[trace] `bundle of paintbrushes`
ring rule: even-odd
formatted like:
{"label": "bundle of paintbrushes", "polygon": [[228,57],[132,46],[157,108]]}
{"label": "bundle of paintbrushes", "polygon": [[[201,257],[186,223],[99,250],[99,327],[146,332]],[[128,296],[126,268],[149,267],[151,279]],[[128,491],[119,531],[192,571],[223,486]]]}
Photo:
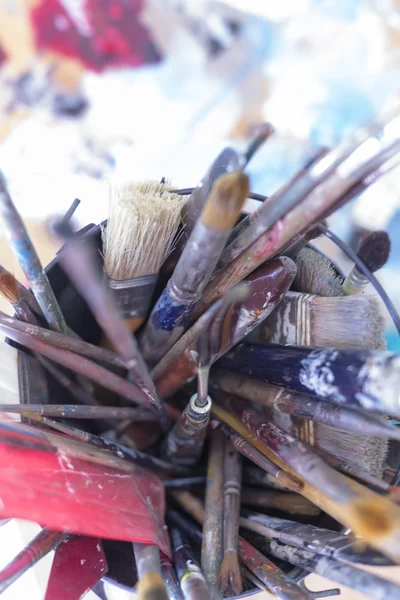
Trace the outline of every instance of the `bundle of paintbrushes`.
{"label": "bundle of paintbrushes", "polygon": [[[141,600],[209,600],[242,595],[257,587],[285,600],[316,598],[302,580],[311,571],[378,599],[399,599],[400,587],[355,565],[400,565],[399,447],[400,435],[400,356],[384,350],[384,304],[400,332],[400,317],[373,274],[387,262],[391,246],[386,232],[375,232],[362,241],[357,255],[329,230],[325,219],[398,163],[400,154],[400,115],[398,110],[363,128],[335,150],[319,150],[305,166],[268,199],[251,193],[245,166],[258,147],[272,134],[271,125],[264,126],[243,155],[229,147],[218,156],[196,189],[177,190],[166,182],[131,181],[111,186],[109,220],[76,233],[71,222],[78,200],[64,217],[53,220],[53,233],[65,243],[53,263],[44,270],[8,191],[4,176],[0,180],[0,212],[7,235],[30,285],[30,291],[1,268],[0,293],[14,309],[13,318],[0,312],[0,330],[8,343],[1,343],[0,519],[33,519],[44,529],[0,573],[0,593],[52,549],[56,551],[45,598],[76,600],[91,588],[102,598],[113,598],[113,584],[136,590]],[[319,235],[326,235],[346,252],[354,265],[346,275],[313,245]],[[249,196],[261,201],[257,210],[247,216],[242,208]],[[340,592],[334,588],[320,593],[326,597]]]}

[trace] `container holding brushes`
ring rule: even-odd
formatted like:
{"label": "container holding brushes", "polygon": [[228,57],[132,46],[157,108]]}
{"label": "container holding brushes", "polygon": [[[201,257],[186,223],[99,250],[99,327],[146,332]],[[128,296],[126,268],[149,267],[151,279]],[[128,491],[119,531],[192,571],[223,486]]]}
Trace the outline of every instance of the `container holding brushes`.
{"label": "container holding brushes", "polygon": [[[390,247],[383,233],[364,243],[349,276],[340,272],[308,243],[322,230],[317,223],[351,198],[354,191],[400,152],[399,113],[393,112],[363,129],[336,150],[319,154],[252,216],[235,227],[243,201],[251,194],[242,156],[224,162],[214,185],[202,182],[209,195],[196,205],[200,187],[192,190],[190,231],[179,233],[180,221],[187,215],[186,198],[170,185],[132,181],[112,192],[111,201],[119,204],[109,221],[74,234],[69,217],[57,221],[54,232],[66,241],[53,262],[43,271],[1,176],[0,210],[13,247],[29,275],[33,295],[7,273],[0,276],[0,292],[16,310],[14,318],[0,313],[0,330],[7,338],[0,367],[3,410],[0,421],[0,518],[24,517],[41,523],[42,533],[0,573],[3,590],[47,552],[57,549],[45,600],[58,600],[56,584],[65,556],[86,561],[85,551],[92,556],[84,581],[102,598],[112,598],[112,585],[135,591],[140,600],[202,600],[244,597],[261,589],[283,600],[306,600],[319,595],[309,591],[302,581],[311,571],[376,598],[400,598],[400,587],[356,566],[400,565],[400,507],[398,503],[399,431],[392,420],[400,417],[400,357],[383,349],[381,302],[362,293],[370,274],[385,263]],[[129,214],[144,237],[133,236],[122,215]],[[372,138],[371,153],[361,160],[358,149]],[[71,600],[82,596],[79,586],[71,586]],[[325,597],[338,594],[337,588],[320,592]],[[146,214],[140,215],[140,203],[147,199]],[[397,324],[398,314],[387,303]]]}

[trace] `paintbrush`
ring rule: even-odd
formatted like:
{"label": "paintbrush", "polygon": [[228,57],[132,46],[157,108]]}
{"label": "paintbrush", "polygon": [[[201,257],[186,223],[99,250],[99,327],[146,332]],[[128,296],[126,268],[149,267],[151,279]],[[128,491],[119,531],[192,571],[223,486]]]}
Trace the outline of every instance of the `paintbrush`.
{"label": "paintbrush", "polygon": [[241,499],[242,504],[246,506],[250,506],[264,510],[277,510],[293,514],[313,517],[320,514],[321,510],[305,498],[298,494],[287,492],[281,492],[247,487],[243,487]]}
{"label": "paintbrush", "polygon": [[180,477],[169,480],[164,480],[163,484],[167,489],[176,488],[180,489],[183,488],[195,486],[196,487],[201,486],[206,483],[207,479],[206,475],[197,475],[199,476],[185,477]]}
{"label": "paintbrush", "polygon": [[[299,202],[296,195],[296,204],[279,220],[223,269],[216,271],[206,288],[196,311],[197,316],[203,312],[208,305],[223,294],[233,285],[244,278],[261,264],[284,250],[296,237],[301,235],[314,226],[314,224],[329,215],[340,201],[344,193],[385,159],[389,159],[399,151],[400,141],[396,138],[395,127],[395,118],[392,123],[384,125],[382,131],[382,124],[371,128],[373,138],[376,134],[382,142],[374,145],[374,152],[370,153],[367,160],[358,156],[357,152],[352,153],[327,177],[325,181],[314,189]],[[315,164],[316,174],[320,171],[320,167]],[[326,156],[321,162],[330,163]],[[382,139],[383,129],[385,133]],[[248,228],[245,233],[252,229]]]}
{"label": "paintbrush", "polygon": [[208,458],[207,481],[205,495],[203,532],[203,540],[201,554],[201,564],[203,572],[210,589],[212,600],[222,598],[218,585],[218,577],[220,565],[223,557],[223,471],[224,443],[222,435],[217,431],[212,431],[211,436]]}
{"label": "paintbrush", "polygon": [[244,509],[240,521],[240,527],[249,529],[267,537],[275,539],[282,543],[305,549],[320,555],[335,558],[342,561],[375,566],[390,566],[395,564],[376,550],[345,534],[308,524],[304,524],[259,513]]}
{"label": "paintbrush", "polygon": [[[380,536],[386,527],[385,542],[385,549],[380,543],[379,549],[395,560],[399,560],[399,537],[397,531],[398,527],[396,514],[397,508],[388,499],[378,495],[361,486],[356,486],[347,478],[330,467],[310,447],[298,440],[270,421],[248,409],[247,404],[238,399],[230,397],[228,401],[229,409],[239,416],[248,429],[269,447],[273,454],[290,466],[293,471],[310,484],[317,490],[341,506],[353,523],[352,528],[356,534],[377,545]],[[374,524],[380,522],[379,530],[373,532],[370,528],[370,522],[367,515],[375,513]],[[389,521],[388,517],[389,513],[393,514]]]}
{"label": "paintbrush", "polygon": [[[302,489],[303,485],[301,481],[296,479],[275,465],[274,466],[277,473],[282,472],[286,475],[288,482],[286,485],[282,484],[279,479],[275,477],[258,466],[254,460],[254,464],[246,464],[243,473],[243,484],[252,486],[287,491],[299,492]],[[245,442],[251,446],[251,444],[247,441]],[[259,452],[255,447],[255,451]],[[260,453],[261,456],[264,456]]]}
{"label": "paintbrush", "polygon": [[160,552],[161,574],[167,590],[169,600],[183,600],[184,598],[175,567],[166,555]]}
{"label": "paintbrush", "polygon": [[217,358],[225,338],[236,329],[240,315],[241,308],[240,301],[249,295],[245,284],[241,284],[230,291],[220,303],[215,303],[212,310],[208,311],[209,317],[207,327],[192,345],[190,351],[192,362],[196,364],[197,376],[197,392],[191,398],[175,425],[168,434],[164,444],[165,455],[171,460],[178,463],[187,465],[196,463],[201,455],[209,421],[212,400],[208,394],[208,383],[210,366]]}
{"label": "paintbrush", "polygon": [[28,324],[7,315],[0,311],[0,323],[23,333],[26,333],[53,346],[78,354],[99,362],[121,368],[126,368],[125,363],[119,355],[109,350],[96,346],[85,341],[43,328],[31,323]]}
{"label": "paintbrush", "polygon": [[344,279],[329,258],[311,247],[304,247],[298,254],[295,260],[297,268],[297,273],[293,285],[293,290],[322,297],[337,297],[343,295],[342,285]]}
{"label": "paintbrush", "polygon": [[7,337],[33,351],[39,353],[57,363],[100,384],[104,387],[125,398],[130,400],[135,403],[148,407],[148,401],[141,389],[131,382],[98,365],[98,364],[83,357],[46,343],[29,335],[10,328],[0,323],[0,329]]}
{"label": "paintbrush", "polygon": [[44,600],[80,600],[87,592],[95,587],[108,570],[107,560],[103,548],[102,541],[97,538],[82,536],[74,536],[56,548],[54,557],[48,581]]}
{"label": "paintbrush", "polygon": [[369,412],[400,416],[400,408],[397,392],[400,376],[400,357],[394,353],[382,351],[324,349],[320,350],[297,346],[282,346],[274,344],[263,345],[251,344],[241,344],[220,359],[219,367],[259,379],[271,384],[286,387],[293,391],[321,399],[350,408],[358,408]]}
{"label": "paintbrush", "polygon": [[149,181],[143,182],[128,181],[121,184],[110,186],[109,201],[109,213],[106,227],[103,230],[103,243],[104,265],[110,287],[113,291],[117,307],[130,330],[134,331],[142,324],[148,313],[158,274],[163,263],[170,251],[181,219],[180,214],[186,197],[172,193],[166,184]]}
{"label": "paintbrush", "polygon": [[7,236],[20,265],[26,277],[29,282],[33,293],[51,329],[62,332],[67,333],[67,325],[43,267],[21,218],[9,194],[4,174],[0,172],[0,215],[4,223]]}
{"label": "paintbrush", "polygon": [[317,400],[303,394],[296,393],[282,387],[278,387],[258,380],[215,368],[212,375],[212,383],[224,391],[269,408],[277,408],[282,412],[295,417],[301,417],[351,433],[355,433],[365,436],[373,436],[385,439],[393,439],[400,440],[400,433],[397,427],[390,424],[387,419],[370,414]]}
{"label": "paintbrush", "polygon": [[[389,257],[391,245],[388,234],[384,231],[375,231],[364,237],[360,244],[357,254],[370,272],[374,273],[385,265]],[[347,276],[343,284],[343,293],[347,295],[360,294],[364,291],[370,280],[358,269],[357,265],[354,265]]]}
{"label": "paintbrush", "polygon": [[[41,309],[34,295],[27,289],[17,280],[17,283],[21,298],[23,298],[33,312],[38,316],[43,316]],[[0,265],[0,274],[2,274],[9,271]]]}
{"label": "paintbrush", "polygon": [[380,300],[375,296],[362,295],[358,296],[328,297],[320,297],[308,294],[302,294],[290,291],[286,295],[278,307],[251,336],[251,341],[258,343],[268,342],[286,345],[296,345],[320,348],[345,348],[382,349],[383,341],[382,337],[385,327],[385,321]]}
{"label": "paintbrush", "polygon": [[0,571],[0,593],[2,593],[13,583],[42,558],[68,539],[69,535],[68,533],[56,531],[44,528],[39,533],[32,541],[19,552],[17,556]]}
{"label": "paintbrush", "polygon": [[160,552],[157,546],[153,545],[135,542],[133,546],[134,553],[138,576],[139,580],[136,589],[139,600],[168,600],[168,594],[163,580],[161,576]]}
{"label": "paintbrush", "polygon": [[242,592],[243,586],[242,578],[238,558],[238,545],[239,519],[241,499],[241,486],[242,464],[241,456],[226,439],[224,446],[224,489],[223,493],[224,497],[223,520],[223,559],[219,571],[218,582],[221,593],[226,594],[229,589],[236,597]]}
{"label": "paintbrush", "polygon": [[[239,556],[242,563],[257,577],[265,584],[270,591],[274,593],[283,600],[310,600],[310,595],[299,587],[273,563],[269,559],[264,556],[249,543],[239,536],[238,543]],[[188,514],[201,524],[205,522],[206,515],[203,504],[188,492],[179,492],[175,491],[172,496],[184,509]],[[204,524],[203,527],[203,549],[205,544],[204,535]]]}
{"label": "paintbrush", "polygon": [[297,480],[263,455],[250,443],[242,436],[238,434],[231,428],[219,422],[218,428],[229,441],[234,448],[244,456],[260,467],[268,476],[272,481],[276,481],[278,485],[295,492],[299,491],[302,487],[301,482]]}
{"label": "paintbrush", "polygon": [[310,168],[319,161],[327,152],[326,147],[318,150],[310,160],[281,186],[273,195],[264,199],[263,203],[239,222],[235,227],[229,237],[228,243],[218,264],[218,268],[220,269],[226,266],[257,239],[258,232],[264,233],[269,223],[271,227],[279,217],[279,215],[282,210],[281,202],[294,188],[299,189],[298,187],[305,178]]}
{"label": "paintbrush", "polygon": [[[34,362],[32,358],[26,358],[21,352],[19,363],[28,360],[30,364],[27,376],[36,382],[36,386],[41,385],[44,395],[47,384],[44,373],[42,368],[46,369],[52,376],[80,402],[90,405],[97,405],[97,401],[87,386],[82,387],[46,358],[37,353],[32,354],[41,367]],[[37,318],[24,299],[21,298],[16,278],[10,273],[5,272],[0,275],[0,293],[13,307],[19,320],[27,324],[37,324]],[[64,336],[62,334],[51,332],[59,336]],[[77,344],[81,344],[80,340],[75,340]],[[32,333],[28,326],[27,330]],[[45,395],[41,399],[43,402]]]}
{"label": "paintbrush", "polygon": [[[36,421],[78,440],[89,444],[99,449],[103,450],[116,456],[131,461],[140,466],[160,474],[164,476],[187,475],[188,471],[183,467],[148,454],[125,446],[121,443],[112,441],[108,439],[71,426],[60,423],[53,420],[36,414],[32,419],[32,414],[28,413],[32,420]],[[167,484],[164,480],[163,485]],[[180,481],[175,479],[171,481]]]}
{"label": "paintbrush", "polygon": [[232,227],[236,222],[249,191],[249,181],[247,176],[240,172],[234,172],[223,176],[215,183],[199,218],[189,238],[180,258],[168,283],[152,310],[141,337],[143,355],[148,362],[155,363],[168,351],[184,332],[189,324],[192,314],[213,271]]}
{"label": "paintbrush", "polygon": [[[218,354],[214,357],[213,362],[230,348],[246,336],[272,312],[289,288],[295,275],[295,264],[286,257],[279,257],[250,275],[245,282],[248,287],[248,298],[243,301],[237,327],[234,332],[224,336]],[[160,397],[168,397],[172,395],[194,374],[195,366],[190,355],[193,335],[187,332],[167,354],[152,372]],[[196,336],[200,336],[201,332],[197,331]],[[183,340],[187,334],[189,339]]]}
{"label": "paintbrush", "polygon": [[309,572],[313,572],[336,582],[350,587],[358,591],[378,600],[395,600],[399,597],[400,591],[400,587],[394,583],[377,576],[364,570],[358,569],[353,566],[344,564],[332,558],[322,557],[310,551],[281,544],[275,540],[271,540],[265,544],[270,554],[279,559],[284,560],[296,566],[303,568]]}
{"label": "paintbrush", "polygon": [[31,413],[47,417],[51,417],[79,419],[115,419],[122,420],[127,419],[144,421],[149,420],[154,420],[154,414],[147,410],[138,408],[128,407],[118,407],[67,405],[47,405],[43,404],[31,405],[23,405],[5,404],[1,403],[0,408],[1,412],[22,414],[27,415]]}
{"label": "paintbrush", "polygon": [[185,537],[181,531],[175,527],[170,527],[169,531],[173,553],[173,559],[185,600],[210,600],[211,596],[208,586],[200,567],[194,556],[194,553]]}
{"label": "paintbrush", "polygon": [[[389,551],[388,539],[391,547],[393,543],[393,537],[397,535],[395,531],[397,524],[392,528],[397,517],[394,516],[393,510],[398,510],[390,503],[383,508],[379,506],[382,498],[374,494],[370,496],[372,492],[367,491],[370,501],[366,510],[362,509],[364,516],[354,514],[354,511],[343,510],[343,505],[325,493],[318,490],[305,480],[272,450],[255,436],[251,434],[243,423],[236,416],[214,403],[212,411],[217,417],[247,439],[263,454],[303,482],[301,493],[303,495],[339,522],[348,528],[355,530],[373,546],[395,560],[399,560]],[[357,494],[366,494],[366,489],[355,481],[345,478],[348,486]],[[388,526],[392,533],[381,537],[383,531],[388,531]],[[377,530],[373,525],[379,522],[380,526]],[[368,519],[371,513],[375,513],[372,520]],[[389,513],[393,516],[388,520]]]}
{"label": "paintbrush", "polygon": [[72,281],[87,303],[100,326],[118,352],[123,358],[129,371],[143,392],[151,408],[156,411],[164,429],[168,429],[168,418],[163,405],[157,395],[154,384],[148,372],[147,367],[140,353],[135,339],[122,319],[112,298],[102,284],[100,273],[96,270],[95,253],[94,249],[89,245],[86,240],[74,239],[72,231],[68,224],[59,225],[55,227],[60,235],[68,240],[60,253],[60,261]]}

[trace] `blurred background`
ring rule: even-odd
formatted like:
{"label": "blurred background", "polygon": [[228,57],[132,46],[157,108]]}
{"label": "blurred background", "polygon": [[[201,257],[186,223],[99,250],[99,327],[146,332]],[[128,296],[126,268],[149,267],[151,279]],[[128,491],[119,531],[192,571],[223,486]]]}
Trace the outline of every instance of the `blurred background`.
{"label": "blurred background", "polygon": [[[47,232],[47,220],[56,213],[65,212],[76,196],[81,200],[76,216],[80,226],[101,221],[107,214],[107,181],[129,177],[135,179],[165,177],[178,187],[195,186],[219,151],[226,145],[244,148],[258,125],[269,120],[277,130],[248,166],[253,191],[270,195],[321,146],[332,147],[356,127],[400,100],[400,0],[175,0],[0,0],[0,167],[7,177],[13,197],[26,222],[45,265],[53,258],[56,249]],[[400,310],[400,236],[400,170],[396,169],[331,218],[329,226],[355,247],[362,232],[387,228],[393,241],[390,261],[377,275]],[[52,561],[50,556],[39,564],[40,576],[29,572],[4,594],[4,598],[23,598],[29,585],[30,598],[43,598],[40,582]],[[34,524],[17,527],[13,521],[1,529],[9,532],[9,542],[0,544],[1,565],[32,537]],[[24,280],[3,237],[0,241],[0,263]],[[346,270],[346,261],[323,239],[317,243]],[[396,335],[389,322],[386,337],[389,349],[400,350]],[[353,591],[350,598],[362,597]]]}

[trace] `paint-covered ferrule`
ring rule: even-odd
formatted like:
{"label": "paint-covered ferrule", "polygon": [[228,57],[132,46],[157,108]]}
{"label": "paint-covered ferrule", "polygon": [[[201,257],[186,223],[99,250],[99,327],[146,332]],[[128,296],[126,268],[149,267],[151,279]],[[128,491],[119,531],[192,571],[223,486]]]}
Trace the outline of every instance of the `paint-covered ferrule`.
{"label": "paint-covered ferrule", "polygon": [[211,398],[207,396],[207,402],[204,407],[200,407],[196,404],[197,394],[194,394],[182,414],[180,418],[168,435],[165,444],[165,449],[167,458],[172,461],[182,465],[190,465],[196,463],[202,452],[205,438],[210,417],[212,402]]}
{"label": "paint-covered ferrule", "polygon": [[345,279],[342,286],[343,294],[346,295],[351,295],[358,294],[362,293],[369,282],[368,278],[364,274],[360,272],[356,266],[353,267]]}
{"label": "paint-covered ferrule", "polygon": [[107,277],[107,282],[109,287],[112,291],[114,298],[120,312],[121,316],[124,320],[133,319],[145,319],[148,314],[152,297],[157,279],[157,275],[148,275],[140,277],[122,280],[118,280]]}
{"label": "paint-covered ferrule", "polygon": [[282,300],[278,307],[267,320],[265,324],[268,328],[269,338],[269,342],[278,344],[302,346],[312,346],[311,331],[311,324],[310,313],[315,296],[310,294],[300,294],[289,291]]}

